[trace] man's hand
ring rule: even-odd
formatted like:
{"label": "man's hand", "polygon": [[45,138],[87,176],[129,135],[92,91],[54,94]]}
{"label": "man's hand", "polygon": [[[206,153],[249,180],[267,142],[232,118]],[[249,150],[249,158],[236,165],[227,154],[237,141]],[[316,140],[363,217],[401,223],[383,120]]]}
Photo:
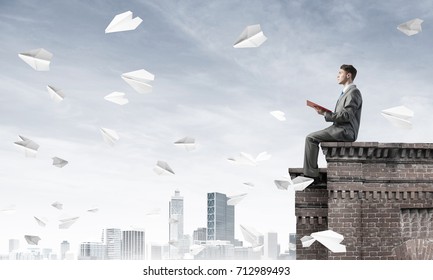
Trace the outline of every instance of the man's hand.
{"label": "man's hand", "polygon": [[317,107],[314,107],[314,108],[317,112],[318,114],[323,115],[324,115],[325,111]]}

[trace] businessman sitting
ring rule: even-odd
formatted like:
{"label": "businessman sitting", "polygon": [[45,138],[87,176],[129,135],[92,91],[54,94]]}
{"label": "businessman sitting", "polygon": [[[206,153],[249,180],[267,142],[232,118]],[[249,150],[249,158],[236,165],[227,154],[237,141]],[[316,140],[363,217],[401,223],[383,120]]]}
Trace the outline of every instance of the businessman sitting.
{"label": "businessman sitting", "polygon": [[328,112],[320,108],[314,107],[318,114],[323,115],[326,122],[334,122],[331,126],[319,131],[311,133],[306,137],[305,145],[304,164],[303,170],[305,177],[316,178],[319,176],[318,160],[319,146],[320,142],[352,142],[357,139],[360,123],[362,104],[362,97],[360,92],[353,83],[358,71],[351,65],[347,65],[343,64],[340,68],[337,76],[337,80],[339,84],[343,85],[343,90],[336,104],[334,112]]}

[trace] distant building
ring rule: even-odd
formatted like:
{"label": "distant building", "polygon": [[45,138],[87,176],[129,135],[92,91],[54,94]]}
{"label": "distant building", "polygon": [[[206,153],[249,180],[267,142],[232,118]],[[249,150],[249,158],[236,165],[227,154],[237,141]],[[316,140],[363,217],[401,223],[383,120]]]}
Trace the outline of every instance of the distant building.
{"label": "distant building", "polygon": [[131,230],[122,232],[121,254],[123,260],[145,260],[145,231]]}
{"label": "distant building", "polygon": [[264,257],[267,259],[275,260],[278,258],[280,251],[279,253],[278,238],[278,234],[275,232],[271,232],[267,233],[264,244]]}
{"label": "distant building", "polygon": [[42,249],[43,260],[44,259],[50,259],[50,257],[52,253],[52,249],[48,248],[46,248]]}
{"label": "distant building", "polygon": [[106,240],[105,238],[106,244],[106,259],[111,260],[120,260],[121,258],[121,230],[116,228],[109,228],[105,230],[106,234]]}
{"label": "distant building", "polygon": [[234,241],[234,232],[235,210],[233,205],[227,205],[227,201],[228,199],[226,195],[218,192],[207,193],[207,240],[225,240],[230,241],[233,245]]}
{"label": "distant building", "polygon": [[17,251],[19,248],[19,240],[17,239],[9,239],[9,253],[14,252],[12,251]]}
{"label": "distant building", "polygon": [[169,244],[151,244],[151,259],[154,260],[164,260],[169,259]]}
{"label": "distant building", "polygon": [[202,227],[203,228],[197,228],[197,229],[193,231],[193,243],[198,244],[201,242],[199,241],[206,241],[206,233],[207,229]]}
{"label": "distant building", "polygon": [[80,252],[78,258],[78,260],[104,260],[106,255],[106,247],[103,243],[99,242],[84,242],[80,244]]}
{"label": "distant building", "polygon": [[169,249],[170,255],[170,259],[178,259],[182,257],[182,252],[179,252],[179,243],[183,238],[183,229],[184,215],[183,211],[184,207],[184,201],[182,196],[180,196],[180,191],[176,189],[174,196],[171,197],[171,201],[169,203],[169,242],[170,246]]}
{"label": "distant building", "polygon": [[229,242],[231,241],[219,241],[209,240],[204,243],[200,244],[205,247],[200,253],[195,256],[194,255],[194,259],[205,260],[230,260],[234,259],[235,255],[235,249],[234,245]]}
{"label": "distant building", "polygon": [[60,246],[61,261],[62,260],[66,259],[65,258],[65,254],[70,250],[70,243],[67,241],[63,241]]}

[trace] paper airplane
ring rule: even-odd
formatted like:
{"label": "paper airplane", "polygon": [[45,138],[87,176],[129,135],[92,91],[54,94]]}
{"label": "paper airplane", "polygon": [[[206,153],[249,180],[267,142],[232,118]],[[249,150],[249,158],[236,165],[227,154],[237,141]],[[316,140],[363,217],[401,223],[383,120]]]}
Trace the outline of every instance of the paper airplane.
{"label": "paper airplane", "polygon": [[0,213],[9,214],[14,213],[16,210],[16,206],[14,205],[10,205],[2,209],[0,209]]}
{"label": "paper airplane", "polygon": [[423,20],[416,18],[401,24],[399,25],[398,25],[397,29],[402,32],[408,36],[411,36],[416,34],[422,31],[421,25],[423,22]]}
{"label": "paper airplane", "polygon": [[198,255],[204,248],[205,250],[205,246],[196,244],[194,244],[190,246],[190,254],[192,254],[194,256]]}
{"label": "paper airplane", "polygon": [[240,164],[256,166],[259,162],[267,160],[271,158],[271,155],[266,152],[263,152],[261,153],[255,158],[251,155],[247,153],[241,152],[239,156],[237,157],[232,158],[228,158],[229,162],[235,163],[236,164]]}
{"label": "paper airplane", "polygon": [[404,106],[399,106],[391,108],[384,110],[382,110],[381,114],[393,125],[400,128],[407,129],[411,129],[412,125],[411,120],[414,115],[413,111]]}
{"label": "paper airplane", "polygon": [[63,204],[57,201],[51,204],[51,206],[52,206],[58,209],[58,210],[62,210],[63,208]]}
{"label": "paper airplane", "polygon": [[228,197],[227,204],[228,205],[236,205],[243,199],[247,196],[247,193],[245,193],[243,194],[237,195]]}
{"label": "paper airplane", "polygon": [[261,29],[260,24],[255,24],[257,25],[251,25],[246,27],[232,47],[237,48],[247,48],[258,47],[262,44],[267,40],[266,36],[263,33]]}
{"label": "paper airplane", "polygon": [[38,245],[38,242],[42,239],[38,236],[26,235],[24,237],[28,244],[31,245]]}
{"label": "paper airplane", "polygon": [[59,229],[67,229],[79,219],[79,217],[71,217],[73,218],[69,218],[58,220],[61,222],[59,226]]}
{"label": "paper airplane", "polygon": [[314,182],[314,179],[302,176],[298,176],[292,180],[290,176],[289,174],[289,176],[285,176],[285,180],[274,180],[275,185],[276,183],[277,188],[283,190],[287,190],[289,186],[293,186],[294,191],[302,191]]}
{"label": "paper airplane", "polygon": [[88,212],[95,213],[99,211],[99,209],[95,207],[96,208],[91,208],[86,211]]}
{"label": "paper airplane", "polygon": [[39,217],[34,216],[34,218],[38,224],[39,226],[44,227],[46,226],[46,222],[45,219],[37,218]]}
{"label": "paper airplane", "polygon": [[120,138],[117,133],[117,132],[111,129],[105,128],[101,128],[100,130],[102,135],[105,142],[111,146],[115,146],[114,145]]}
{"label": "paper airplane", "polygon": [[195,139],[190,137],[185,137],[173,143],[177,146],[182,146],[185,150],[190,151],[194,150],[195,148]]}
{"label": "paper airplane", "polygon": [[245,240],[250,243],[251,243],[252,246],[255,247],[263,245],[262,243],[261,245],[260,237],[264,235],[260,233],[253,228],[242,225],[240,225],[241,231]]}
{"label": "paper airplane", "polygon": [[270,114],[276,118],[276,119],[280,121],[284,121],[286,120],[285,115],[285,113],[281,111],[271,111]]}
{"label": "paper airplane", "polygon": [[53,165],[59,168],[61,168],[65,166],[67,163],[68,165],[68,161],[65,160],[57,157],[53,157],[52,159],[53,161]]}
{"label": "paper airplane", "polygon": [[18,54],[20,58],[34,69],[37,71],[49,71],[49,67],[53,54],[42,48],[38,48],[40,49],[36,49]]}
{"label": "paper airplane", "polygon": [[54,100],[56,102],[61,102],[64,98],[65,96],[62,90],[49,85],[46,87],[49,94],[52,100]]}
{"label": "paper airplane", "polygon": [[344,236],[331,230],[324,230],[326,231],[315,232],[313,233],[309,236],[304,236],[301,240],[303,247],[308,247],[316,241],[320,242],[323,245],[328,248],[331,252],[335,253],[339,253],[346,252],[346,246],[339,243],[343,242]]}
{"label": "paper airplane", "polygon": [[126,98],[125,97],[125,93],[119,92],[111,92],[113,93],[109,94],[103,98],[106,100],[119,105],[124,105],[128,103],[130,101]]}
{"label": "paper airplane", "polygon": [[24,151],[26,157],[34,157],[36,156],[39,145],[35,142],[23,136],[19,136],[19,139],[20,137],[21,141],[14,142],[14,144]]}
{"label": "paper airplane", "polygon": [[250,182],[244,182],[243,184],[251,188],[253,188],[255,186],[254,183]]}
{"label": "paper airplane", "polygon": [[172,175],[176,174],[174,172],[166,162],[162,161],[157,161],[157,163],[153,170],[155,170],[153,171],[159,175]]}
{"label": "paper airplane", "polygon": [[110,23],[105,30],[105,33],[110,33],[135,30],[141,23],[142,19],[139,17],[132,18],[134,14],[130,11],[128,11],[123,13],[116,15]]}
{"label": "paper airplane", "polygon": [[127,83],[135,90],[139,93],[145,94],[146,93],[150,93],[152,90],[152,85],[148,84],[153,81],[154,81],[155,76],[147,71],[143,69],[139,69],[141,70],[131,71],[133,72],[123,73],[120,77]]}

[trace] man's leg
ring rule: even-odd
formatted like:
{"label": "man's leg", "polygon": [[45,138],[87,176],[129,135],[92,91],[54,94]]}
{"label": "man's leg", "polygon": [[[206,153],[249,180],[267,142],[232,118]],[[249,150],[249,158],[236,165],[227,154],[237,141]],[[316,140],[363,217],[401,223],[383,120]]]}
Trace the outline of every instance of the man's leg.
{"label": "man's leg", "polygon": [[304,175],[310,177],[314,178],[319,176],[318,160],[319,146],[320,142],[326,142],[337,141],[336,137],[329,133],[329,128],[323,130],[311,133],[307,136],[305,141],[304,160],[304,164],[303,171]]}

